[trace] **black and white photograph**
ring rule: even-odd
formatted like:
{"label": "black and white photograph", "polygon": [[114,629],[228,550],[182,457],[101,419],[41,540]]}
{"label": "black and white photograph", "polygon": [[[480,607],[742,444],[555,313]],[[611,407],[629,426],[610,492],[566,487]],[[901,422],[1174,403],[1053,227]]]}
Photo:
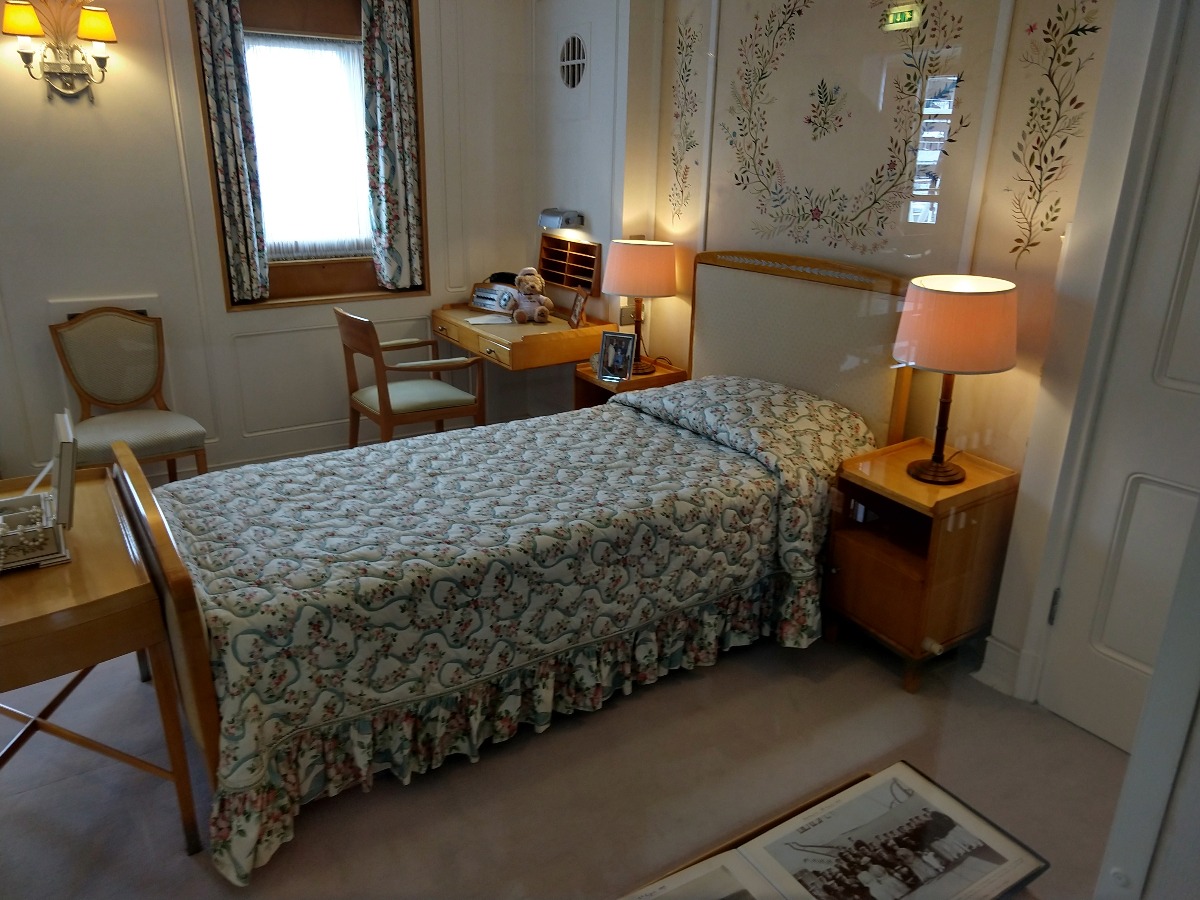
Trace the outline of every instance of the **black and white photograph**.
{"label": "black and white photograph", "polygon": [[1045,870],[1045,861],[902,761],[855,785],[762,836],[746,853],[761,866],[784,869],[806,893],[799,895],[820,900],[950,900],[954,898],[997,898]]}
{"label": "black and white photograph", "polygon": [[631,377],[636,345],[636,338],[634,334],[609,331],[602,334],[598,374],[601,379],[607,381],[624,381]]}

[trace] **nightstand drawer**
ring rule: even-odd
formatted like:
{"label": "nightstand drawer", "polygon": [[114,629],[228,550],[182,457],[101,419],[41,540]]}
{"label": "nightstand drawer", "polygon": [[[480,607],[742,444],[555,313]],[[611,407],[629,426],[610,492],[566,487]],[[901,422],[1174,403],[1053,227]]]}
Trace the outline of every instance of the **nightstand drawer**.
{"label": "nightstand drawer", "polygon": [[506,367],[511,367],[511,349],[504,345],[483,337],[479,337],[477,352],[484,357],[497,362]]}
{"label": "nightstand drawer", "polygon": [[892,544],[882,536],[864,528],[836,532],[831,538],[829,575],[825,584],[826,603],[829,607],[882,637],[885,642],[914,657],[927,655],[920,649],[924,636],[923,600],[926,592],[925,560]]}

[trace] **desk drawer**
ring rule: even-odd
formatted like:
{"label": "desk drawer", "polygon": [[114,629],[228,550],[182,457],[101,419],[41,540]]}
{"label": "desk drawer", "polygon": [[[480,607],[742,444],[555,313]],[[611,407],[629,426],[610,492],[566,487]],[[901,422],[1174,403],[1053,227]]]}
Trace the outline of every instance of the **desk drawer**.
{"label": "desk drawer", "polygon": [[511,367],[511,348],[480,335],[476,351],[485,358],[493,360],[506,367]]}
{"label": "desk drawer", "polygon": [[433,329],[436,336],[457,344],[461,344],[462,342],[457,324],[435,317],[433,321]]}

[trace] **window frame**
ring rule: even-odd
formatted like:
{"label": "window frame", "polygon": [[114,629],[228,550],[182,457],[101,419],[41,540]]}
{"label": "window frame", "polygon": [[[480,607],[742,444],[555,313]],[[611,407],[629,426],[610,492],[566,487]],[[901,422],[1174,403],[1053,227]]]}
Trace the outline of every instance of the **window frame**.
{"label": "window frame", "polygon": [[[369,256],[268,262],[269,296],[263,300],[234,302],[228,276],[223,278],[226,311],[242,311],[284,306],[339,303],[350,300],[398,296],[429,296],[429,257],[426,207],[427,201],[422,74],[419,32],[419,0],[412,0],[413,61],[416,86],[418,169],[422,214],[420,223],[422,264],[426,283],[412,288],[392,289],[380,286],[376,277],[373,258]],[[243,30],[303,36],[361,40],[361,0],[289,0],[288,4],[274,0],[240,0]],[[216,173],[211,136],[205,127],[208,167],[216,205]],[[228,270],[224,242],[217,241],[223,273]],[[196,46],[196,65],[200,68],[199,49],[193,15],[193,35]],[[219,208],[215,208],[217,229],[222,228]]]}

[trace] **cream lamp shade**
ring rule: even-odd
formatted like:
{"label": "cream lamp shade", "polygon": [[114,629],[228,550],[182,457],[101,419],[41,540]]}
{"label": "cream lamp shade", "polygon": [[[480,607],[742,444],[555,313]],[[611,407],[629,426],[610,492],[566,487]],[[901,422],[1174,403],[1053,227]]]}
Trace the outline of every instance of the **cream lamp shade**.
{"label": "cream lamp shade", "polygon": [[44,33],[33,6],[25,0],[7,0],[4,5],[2,21],[0,19],[0,32],[5,34],[28,37],[42,37]]}
{"label": "cream lamp shade", "polygon": [[633,374],[648,374],[654,371],[654,364],[642,359],[642,340],[641,335],[643,298],[673,296],[677,291],[674,246],[669,242],[630,239],[611,241],[605,265],[602,287],[604,293],[634,298],[634,321],[636,353]]}
{"label": "cream lamp shade", "polygon": [[961,467],[945,460],[944,449],[955,375],[998,373],[1015,366],[1017,342],[1017,293],[1015,284],[1001,279],[970,275],[929,275],[912,279],[907,290],[893,351],[894,358],[903,364],[943,374],[933,453],[932,458],[911,463],[907,472],[916,479],[935,484],[955,484],[966,478]]}
{"label": "cream lamp shade", "polygon": [[610,244],[608,257],[605,264],[602,291],[609,294],[645,298],[650,297],[673,296],[676,292],[674,245],[668,242],[640,240],[614,240]]}

